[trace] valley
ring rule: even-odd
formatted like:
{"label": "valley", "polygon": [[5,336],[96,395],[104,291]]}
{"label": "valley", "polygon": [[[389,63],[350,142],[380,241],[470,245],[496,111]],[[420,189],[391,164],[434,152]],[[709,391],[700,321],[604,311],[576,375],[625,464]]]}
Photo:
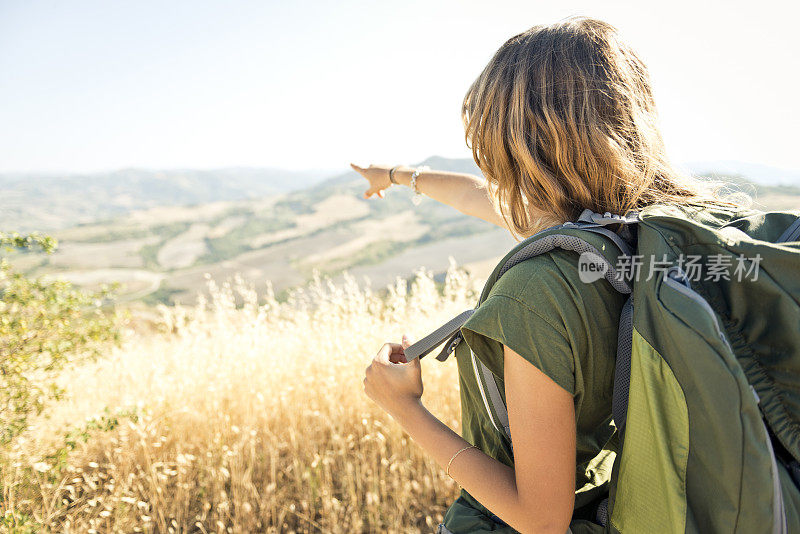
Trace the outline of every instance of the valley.
{"label": "valley", "polygon": [[[29,274],[64,278],[86,288],[97,288],[113,281],[119,282],[119,301],[129,304],[192,304],[205,289],[209,278],[219,283],[237,276],[263,294],[268,280],[279,299],[284,298],[288,289],[306,283],[316,272],[340,282],[346,272],[378,291],[399,277],[406,278],[422,267],[441,277],[452,260],[478,278],[487,277],[498,260],[516,243],[508,232],[425,197],[419,206],[413,206],[408,188],[389,188],[384,199],[363,199],[366,182],[352,171],[295,190],[250,197],[245,191],[238,194],[241,198],[180,205],[156,205],[130,210],[118,216],[52,230],[60,245],[54,254],[14,254],[11,259],[16,268]],[[756,185],[741,177],[722,177],[756,198],[756,208],[789,209],[800,207],[800,187]],[[478,173],[471,160],[432,158],[423,163],[435,168]]]}

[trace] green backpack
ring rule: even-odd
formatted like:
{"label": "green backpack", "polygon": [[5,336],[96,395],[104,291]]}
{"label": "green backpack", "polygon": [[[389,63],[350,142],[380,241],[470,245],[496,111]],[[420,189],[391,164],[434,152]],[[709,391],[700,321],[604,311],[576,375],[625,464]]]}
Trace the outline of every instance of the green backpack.
{"label": "green backpack", "polygon": [[[596,523],[581,528],[588,532],[621,533],[775,533],[800,532],[800,276],[800,212],[765,212],[717,207],[653,205],[629,217],[585,211],[578,220],[542,231],[519,243],[500,261],[484,287],[478,305],[486,299],[493,284],[515,264],[558,247],[577,252],[580,279],[589,283],[604,277],[615,289],[630,296],[620,316],[612,411],[620,440],[607,497],[599,506]],[[426,355],[445,341],[437,359],[444,361],[461,340],[460,327],[475,310],[467,310],[404,351],[408,360]],[[491,422],[510,439],[506,407],[493,374],[476,358],[476,374]]]}

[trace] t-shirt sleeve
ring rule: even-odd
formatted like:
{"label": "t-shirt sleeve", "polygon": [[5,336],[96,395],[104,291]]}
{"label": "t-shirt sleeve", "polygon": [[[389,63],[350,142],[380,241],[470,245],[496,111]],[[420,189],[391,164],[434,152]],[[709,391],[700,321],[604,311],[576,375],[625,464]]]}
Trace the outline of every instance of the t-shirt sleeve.
{"label": "t-shirt sleeve", "polygon": [[530,272],[537,267],[524,263],[511,268],[492,288],[487,298],[476,310],[462,327],[462,335],[474,354],[497,376],[503,377],[503,345],[507,346],[534,365],[560,386],[574,396],[576,388],[574,354],[559,312],[553,308],[561,298],[570,296],[554,294],[552,286],[537,283],[542,281],[540,272]]}

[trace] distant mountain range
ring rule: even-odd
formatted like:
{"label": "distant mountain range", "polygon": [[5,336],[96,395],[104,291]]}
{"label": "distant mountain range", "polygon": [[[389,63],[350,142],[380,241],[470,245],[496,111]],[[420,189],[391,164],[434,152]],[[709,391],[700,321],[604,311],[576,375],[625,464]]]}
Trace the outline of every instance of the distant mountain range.
{"label": "distant mountain range", "polygon": [[[304,191],[304,195],[315,195],[314,191],[305,191],[314,186],[337,189],[364,180],[351,171],[333,175],[324,171],[290,171],[274,168],[229,168],[213,170],[161,170],[127,169],[104,173],[63,175],[28,173],[0,173],[0,229],[7,231],[50,231],[112,219],[137,211],[166,206],[194,206],[213,202],[246,200],[277,194]],[[739,178],[743,181],[768,186],[800,186],[800,172],[757,164],[729,161],[694,161],[684,166],[688,171],[698,175],[721,175]],[[472,159],[455,159],[433,156],[419,163],[438,169],[481,174]]]}
{"label": "distant mountain range", "polygon": [[14,173],[0,174],[0,229],[22,231],[51,230],[113,218],[135,211],[162,206],[187,206],[219,201],[230,201],[261,197],[305,188],[328,177],[319,171],[290,171],[274,168],[228,168],[213,170],[159,170],[127,169],[104,173],[63,175],[28,173]]}
{"label": "distant mountain range", "polygon": [[[693,175],[702,176],[719,175],[739,178],[743,181],[768,186],[793,186],[800,187],[800,171],[779,168],[761,164],[729,160],[704,160],[689,162],[681,166]],[[419,163],[437,169],[481,175],[480,171],[472,159],[457,159],[432,156]],[[343,183],[353,179],[354,174],[349,171],[324,181],[325,184],[332,184]]]}
{"label": "distant mountain range", "polygon": [[[451,258],[481,278],[515,243],[509,232],[424,196],[419,206],[412,204],[412,192],[406,187],[390,187],[383,198],[363,199],[368,183],[353,170],[327,177],[322,173],[294,173],[269,169],[232,169],[216,171],[123,171],[101,175],[38,178],[0,176],[0,230],[44,230],[58,238],[60,245],[54,255],[18,254],[11,258],[14,267],[29,274],[62,276],[86,288],[113,281],[123,282],[121,300],[139,303],[177,302],[190,303],[206,288],[206,272],[219,282],[236,274],[263,291],[268,279],[279,294],[308,281],[316,271],[341,281],[346,270],[360,281],[365,276],[378,288],[410,276],[421,266],[431,269],[439,280]],[[742,177],[740,172],[712,173],[755,196],[760,207],[775,209],[800,209],[800,186],[766,185]],[[420,162],[433,168],[479,174],[473,160],[432,157]],[[782,183],[786,174],[776,174],[776,183]],[[762,182],[770,176],[765,172],[758,175]]]}
{"label": "distant mountain range", "polygon": [[692,161],[685,165],[692,174],[699,175],[707,175],[716,174],[741,177],[747,181],[762,185],[777,186],[800,186],[800,171],[796,170],[784,169],[761,164],[729,160],[708,160],[706,161]]}

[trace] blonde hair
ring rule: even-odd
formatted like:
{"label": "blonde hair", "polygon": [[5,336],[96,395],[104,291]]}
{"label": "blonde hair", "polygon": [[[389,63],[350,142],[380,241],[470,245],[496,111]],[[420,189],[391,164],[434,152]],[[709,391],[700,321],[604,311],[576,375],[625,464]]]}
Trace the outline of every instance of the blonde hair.
{"label": "blonde hair", "polygon": [[606,22],[584,17],[573,17],[552,25],[535,26],[504,43],[468,90],[462,108],[466,142],[490,186],[490,196],[511,230],[524,237],[545,224],[575,219],[583,209],[623,214],[655,203],[722,202],[717,185],[698,180],[677,170],[668,160],[657,124],[657,113],[647,69],[635,52],[619,39],[617,30]]}

